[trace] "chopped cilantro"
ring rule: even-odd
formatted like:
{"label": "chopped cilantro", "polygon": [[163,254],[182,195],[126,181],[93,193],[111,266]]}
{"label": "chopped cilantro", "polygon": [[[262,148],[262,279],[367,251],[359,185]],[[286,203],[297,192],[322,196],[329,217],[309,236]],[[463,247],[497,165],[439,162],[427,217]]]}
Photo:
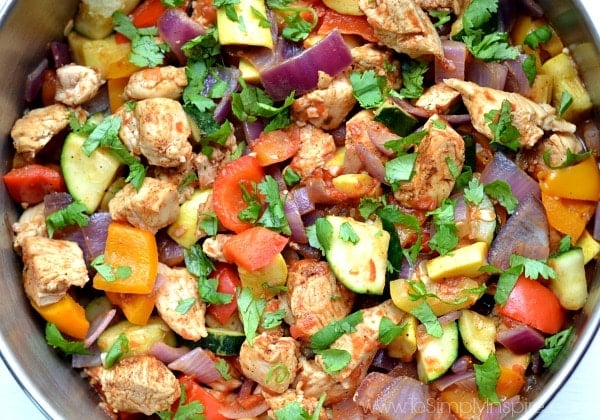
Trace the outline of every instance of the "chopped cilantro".
{"label": "chopped cilantro", "polygon": [[496,392],[496,388],[501,372],[499,365],[494,353],[491,353],[483,364],[476,364],[473,366],[475,374],[475,378],[479,395],[484,399],[490,401],[495,404],[499,404],[500,401]]}
{"label": "chopped cilantro", "polygon": [[218,220],[216,214],[213,212],[207,212],[200,214],[199,224],[199,228],[203,230],[207,235],[212,236],[216,235],[218,231]]}
{"label": "chopped cilantro", "polygon": [[192,307],[196,302],[196,298],[192,297],[188,298],[179,300],[175,310],[177,313],[183,315],[187,313]]}
{"label": "chopped cilantro", "polygon": [[318,353],[321,357],[323,362],[325,372],[330,373],[339,371],[345,368],[349,363],[351,359],[351,354],[347,350],[339,349],[327,349],[321,351]]}
{"label": "chopped cilantro", "polygon": [[358,209],[360,214],[365,220],[368,218],[384,205],[381,201],[373,198],[367,197],[362,197],[360,200]]}
{"label": "chopped cilantro", "polygon": [[193,184],[197,181],[198,181],[198,175],[194,172],[188,172],[177,188],[180,193],[184,191],[187,187]]}
{"label": "chopped cilantro", "polygon": [[266,207],[263,213],[256,223],[257,224],[283,234],[290,235],[291,231],[285,214],[283,201],[280,196],[279,186],[273,177],[268,174],[257,186],[258,191],[260,192],[265,199]]}
{"label": "chopped cilantro", "polygon": [[107,370],[111,367],[117,362],[119,361],[121,357],[129,351],[129,341],[126,334],[122,332],[108,350],[105,357],[103,365]]}
{"label": "chopped cilantro", "polygon": [[363,311],[359,310],[339,320],[334,320],[314,334],[313,335],[310,340],[310,348],[316,351],[325,350],[339,338],[344,334],[347,334],[355,331],[355,327],[363,320]]}
{"label": "chopped cilantro", "polygon": [[195,400],[187,403],[187,397],[184,385],[180,383],[180,397],[176,412],[174,414],[167,410],[161,411],[154,413],[162,420],[200,420],[204,419],[204,406],[199,401]]}
{"label": "chopped cilantro", "polygon": [[218,40],[218,33],[215,27],[211,28],[208,28],[205,33],[194,38],[186,42],[182,47],[182,52],[187,56],[189,60],[197,61],[208,60],[209,64],[215,61],[216,57],[218,57],[221,52],[221,46]]}
{"label": "chopped cilantro", "polygon": [[483,201],[484,195],[484,186],[480,184],[479,180],[476,178],[472,178],[469,182],[467,187],[463,190],[464,198],[466,201],[475,205],[479,205]]}
{"label": "chopped cilantro", "polygon": [[491,143],[498,143],[514,151],[518,150],[520,146],[518,140],[522,135],[512,123],[513,119],[512,110],[512,106],[508,100],[503,100],[500,110],[492,110],[485,114],[484,117],[486,123],[492,132],[493,136]]}
{"label": "chopped cilantro", "polygon": [[[281,34],[283,38],[296,42],[303,40],[307,37],[318,22],[318,16],[316,10],[311,7],[296,7],[290,6],[293,0],[267,0],[267,5],[270,9],[282,12],[284,18],[285,24]],[[305,20],[301,15],[306,12],[310,12],[312,19],[310,22]]]}
{"label": "chopped cilantro", "polygon": [[527,78],[530,87],[532,86],[535,80],[537,73],[537,67],[536,60],[535,56],[530,54],[525,59],[522,64],[522,68]]}
{"label": "chopped cilantro", "polygon": [[424,89],[423,85],[424,81],[424,76],[428,69],[429,68],[427,62],[418,60],[405,60],[402,64],[402,78],[403,86],[399,92],[399,96],[403,98],[419,98],[423,93]]}
{"label": "chopped cilantro", "polygon": [[132,271],[131,267],[123,266],[114,267],[109,264],[105,262],[105,258],[104,254],[100,254],[91,262],[91,266],[108,282],[113,282],[121,279],[125,279],[131,276]]}
{"label": "chopped cilantro", "polygon": [[558,254],[560,254],[564,253],[568,251],[572,248],[571,241],[571,235],[567,235],[560,239],[559,246]]}
{"label": "chopped cilantro", "polygon": [[[411,230],[417,235],[417,239],[412,246],[407,249],[402,249],[402,252],[407,259],[412,264],[414,264],[421,249],[422,241],[422,231],[418,219],[413,215],[402,212],[396,205],[387,205],[377,211],[377,214],[381,219],[384,225],[388,222],[390,223],[402,225]],[[391,253],[392,242],[390,242],[390,250],[387,254]]]}
{"label": "chopped cilantro", "polygon": [[547,25],[543,25],[534,29],[526,35],[523,42],[526,45],[533,49],[537,49],[539,45],[547,42],[551,39],[553,34],[551,29]]}
{"label": "chopped cilantro", "polygon": [[496,200],[506,209],[509,214],[513,214],[518,205],[518,200],[512,193],[510,185],[504,180],[499,179],[491,182],[484,186],[484,191],[487,195]]}
{"label": "chopped cilantro", "polygon": [[215,363],[215,367],[220,374],[221,376],[224,380],[229,380],[233,378],[229,372],[229,365],[225,359],[219,358]]}
{"label": "chopped cilantro", "polygon": [[573,98],[571,94],[567,91],[566,90],[562,92],[561,99],[558,109],[558,112],[559,116],[563,116],[567,109],[571,106],[573,102]]}
{"label": "chopped cilantro", "polygon": [[214,265],[210,259],[205,255],[200,245],[194,244],[188,249],[184,249],[184,260],[187,270],[193,275],[200,279],[208,278],[209,274],[215,269]]}
{"label": "chopped cilantro", "polygon": [[380,321],[378,329],[378,337],[380,342],[384,345],[388,345],[397,337],[407,328],[407,323],[401,326],[396,324],[386,316],[383,316]]}
{"label": "chopped cilantro", "polygon": [[430,306],[427,302],[423,300],[419,304],[416,308],[409,312],[418,319],[425,327],[428,334],[434,337],[438,338],[443,335],[443,330],[441,325],[438,319]]}
{"label": "chopped cilantro", "polygon": [[451,19],[451,14],[449,11],[445,10],[430,10],[429,9],[428,14],[433,18],[438,20],[434,23],[434,27],[438,28],[449,22]]}
{"label": "chopped cilantro", "polygon": [[84,135],[88,135],[96,128],[97,124],[93,119],[89,118],[86,120],[84,124],[80,124],[77,116],[74,111],[69,111],[69,124],[71,131],[72,131],[78,134]]}
{"label": "chopped cilantro", "polygon": [[140,29],[136,28],[129,17],[122,12],[118,11],[113,14],[113,22],[115,31],[120,33],[131,40],[131,52],[129,56],[129,61],[139,67],[155,67],[161,65],[164,60],[165,53],[169,51],[169,46],[165,43],[157,44],[155,39],[158,34],[158,30],[154,26]]}
{"label": "chopped cilantro", "polygon": [[52,238],[55,231],[76,224],[81,227],[87,226],[89,222],[89,216],[86,214],[87,208],[84,204],[76,200],[65,207],[50,214],[45,219],[45,224],[49,238]]}
{"label": "chopped cilantro", "polygon": [[524,275],[528,278],[535,280],[541,277],[545,279],[556,279],[556,273],[545,261],[532,259],[516,254],[512,254],[510,257],[510,266],[513,267],[518,266],[522,266]]}
{"label": "chopped cilantro", "polygon": [[301,178],[299,174],[289,167],[286,167],[283,172],[282,176],[285,183],[288,187],[295,185],[299,182],[300,182]]}
{"label": "chopped cilantro", "polygon": [[271,329],[281,325],[282,321],[285,316],[285,310],[282,309],[274,312],[268,312],[264,314],[262,325],[263,329]]}
{"label": "chopped cilantro", "polygon": [[352,72],[349,77],[355,97],[359,103],[364,108],[375,108],[381,105],[385,99],[384,90],[387,82],[384,76],[377,76],[373,70],[368,70],[362,73],[358,72]]}
{"label": "chopped cilantro", "polygon": [[172,8],[178,7],[183,5],[185,2],[185,0],[161,0],[161,3],[165,6]]}
{"label": "chopped cilantro", "polygon": [[408,135],[400,139],[391,140],[384,142],[384,147],[395,152],[400,154],[408,152],[413,146],[420,144],[421,140],[428,134],[428,130],[419,130]]}
{"label": "chopped cilantro", "polygon": [[494,297],[496,303],[503,305],[505,304],[517,281],[522,272],[523,268],[522,266],[516,266],[510,268],[506,270],[501,273],[498,279],[496,290]]}
{"label": "chopped cilantro", "polygon": [[427,216],[433,216],[433,221],[435,228],[435,232],[429,241],[429,245],[431,249],[435,250],[442,255],[448,253],[458,245],[457,227],[454,218],[454,211],[456,203],[456,199],[445,198],[437,209],[434,210],[427,213]]}
{"label": "chopped cilantro", "polygon": [[339,238],[344,241],[351,242],[349,243],[355,244],[359,242],[360,238],[354,230],[349,222],[344,222],[340,225]]}
{"label": "chopped cilantro", "polygon": [[225,293],[219,292],[217,290],[219,282],[218,279],[208,278],[199,279],[198,284],[198,288],[199,296],[206,302],[212,304],[218,305],[230,303],[233,299],[233,295],[229,293]]}
{"label": "chopped cilantro", "polygon": [[592,151],[581,153],[573,153],[570,148],[567,149],[565,161],[560,164],[556,166],[552,166],[550,162],[550,150],[546,150],[543,155],[544,164],[551,169],[560,169],[568,167],[576,164],[594,155]]}
{"label": "chopped cilantro", "polygon": [[213,6],[219,8],[224,8],[226,16],[232,21],[240,23],[240,19],[234,6],[240,3],[240,0],[213,0]]}
{"label": "chopped cilantro", "polygon": [[414,165],[418,155],[416,152],[407,154],[400,155],[386,162],[385,167],[385,180],[391,184],[393,189],[398,189],[398,183],[402,181],[408,181],[412,178],[414,170]]}
{"label": "chopped cilantro", "polygon": [[317,240],[320,245],[318,248],[324,251],[329,251],[331,244],[331,239],[333,235],[333,227],[329,221],[325,218],[320,217],[315,221],[316,237]]}
{"label": "chopped cilantro", "polygon": [[245,287],[238,291],[237,300],[239,312],[248,344],[252,346],[253,340],[256,336],[256,334],[261,318],[266,306],[266,300],[263,298],[255,299],[250,288]]}
{"label": "chopped cilantro", "polygon": [[567,343],[572,334],[574,330],[573,326],[572,326],[555,334],[545,339],[545,347],[539,350],[539,354],[544,363],[542,367],[547,368],[552,365]]}
{"label": "chopped cilantro", "polygon": [[451,175],[454,179],[458,178],[461,172],[461,169],[455,160],[448,156],[445,158],[445,162],[449,171]]}
{"label": "chopped cilantro", "polygon": [[85,347],[83,342],[79,341],[71,341],[64,338],[54,323],[48,322],[45,328],[45,337],[47,344],[54,348],[58,349],[67,354],[79,354],[86,355],[90,354],[88,350]]}

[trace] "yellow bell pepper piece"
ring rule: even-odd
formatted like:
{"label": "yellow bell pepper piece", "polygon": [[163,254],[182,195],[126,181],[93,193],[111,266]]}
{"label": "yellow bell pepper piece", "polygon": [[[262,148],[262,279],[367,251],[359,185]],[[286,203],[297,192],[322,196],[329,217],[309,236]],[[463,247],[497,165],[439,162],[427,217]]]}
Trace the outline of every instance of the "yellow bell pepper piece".
{"label": "yellow bell pepper piece", "polygon": [[238,21],[233,21],[227,16],[225,7],[218,8],[217,13],[217,19],[218,37],[221,45],[230,45],[234,44],[245,45],[260,46],[272,49],[273,43],[270,26],[262,25],[260,15],[267,17],[265,4],[263,0],[240,0],[240,2],[232,6],[237,14]]}
{"label": "yellow bell pepper piece", "polygon": [[538,175],[541,190],[547,194],[556,197],[579,200],[597,201],[600,200],[600,173],[598,166],[594,157],[590,157],[572,166],[559,169],[544,171]]}
{"label": "yellow bell pepper piece", "polygon": [[57,302],[46,306],[37,306],[32,300],[31,303],[35,310],[47,321],[55,324],[59,331],[72,337],[81,340],[85,339],[89,328],[89,322],[86,318],[85,314],[85,310],[71,295],[67,294]]}
{"label": "yellow bell pepper piece", "polygon": [[111,303],[121,308],[127,320],[133,324],[142,326],[147,324],[155,305],[156,297],[154,292],[146,295],[142,294],[120,293],[106,292],[106,294]]}

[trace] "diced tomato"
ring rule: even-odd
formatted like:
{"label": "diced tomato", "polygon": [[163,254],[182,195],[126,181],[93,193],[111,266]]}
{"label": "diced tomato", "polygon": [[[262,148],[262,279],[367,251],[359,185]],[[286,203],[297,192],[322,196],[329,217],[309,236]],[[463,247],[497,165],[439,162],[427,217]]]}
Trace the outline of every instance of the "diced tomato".
{"label": "diced tomato", "polygon": [[[168,7],[162,4],[162,0],[145,0],[136,7],[129,16],[134,26],[138,28],[143,28],[157,26],[158,20],[160,17]],[[117,43],[129,42],[128,38],[117,32],[116,37]]]}
{"label": "diced tomato", "polygon": [[32,205],[39,203],[43,200],[45,195],[54,192],[65,192],[66,188],[63,177],[59,169],[54,167],[37,164],[29,164],[22,167],[13,169],[3,176],[3,180],[8,190],[9,195],[17,202]]}
{"label": "diced tomato", "polygon": [[256,157],[262,167],[287,160],[296,154],[300,146],[299,128],[294,126],[290,129],[283,129],[267,132],[263,132],[252,146],[253,151],[256,153]]}
{"label": "diced tomato", "polygon": [[249,271],[254,271],[262,268],[268,265],[283,249],[288,242],[288,238],[266,228],[260,226],[256,226],[239,233],[228,240],[223,247],[223,254],[226,259]]}
{"label": "diced tomato", "polygon": [[44,71],[42,78],[41,98],[43,106],[48,106],[56,103],[55,96],[58,82],[56,72],[56,70],[52,69],[48,69]]}
{"label": "diced tomato", "polygon": [[205,388],[199,385],[191,376],[185,375],[178,379],[180,384],[184,386],[188,403],[194,401],[200,402],[204,408],[204,418],[207,420],[226,420],[226,417],[220,414],[220,410],[224,407],[224,404]]}
{"label": "diced tomato", "polygon": [[237,233],[241,232],[251,227],[253,225],[241,221],[238,216],[239,212],[247,207],[247,203],[243,200],[242,191],[240,184],[244,184],[250,191],[250,182],[258,183],[264,178],[264,172],[257,159],[249,154],[240,158],[230,162],[223,166],[217,175],[213,187],[213,200],[215,212],[219,220],[224,227]]}
{"label": "diced tomato", "polygon": [[565,322],[566,318],[565,311],[562,307],[558,299],[551,290],[537,281],[521,276],[517,281],[505,304],[498,307],[498,311],[500,315],[519,321],[548,334],[554,334],[561,330]]}
{"label": "diced tomato", "polygon": [[217,291],[223,293],[228,293],[233,295],[232,301],[226,304],[222,304],[218,305],[212,304],[207,307],[207,312],[215,318],[219,323],[224,324],[228,321],[232,314],[237,310],[236,288],[242,284],[234,268],[226,264],[218,264],[210,276],[210,278],[216,278],[218,281]]}
{"label": "diced tomato", "polygon": [[373,27],[369,24],[365,15],[345,15],[338,12],[323,5],[314,5],[313,7],[316,9],[319,15],[320,25],[317,31],[317,35],[326,35],[335,29],[338,29],[341,34],[352,35],[358,35],[370,42],[379,42],[378,38],[375,36]]}

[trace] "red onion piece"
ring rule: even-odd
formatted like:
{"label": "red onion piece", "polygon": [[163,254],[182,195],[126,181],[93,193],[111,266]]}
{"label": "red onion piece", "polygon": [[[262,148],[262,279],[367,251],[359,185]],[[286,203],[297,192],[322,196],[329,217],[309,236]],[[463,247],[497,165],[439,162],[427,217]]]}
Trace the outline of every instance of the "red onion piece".
{"label": "red onion piece", "polygon": [[116,314],[116,309],[111,309],[94,318],[90,324],[86,337],[83,343],[86,348],[91,347],[95,342],[99,336],[110,324],[114,318]]}
{"label": "red onion piece", "polygon": [[108,84],[103,84],[96,95],[88,101],[82,104],[82,108],[86,110],[89,115],[109,110],[110,106],[109,103],[108,88]]}
{"label": "red onion piece", "polygon": [[470,123],[471,119],[470,115],[468,114],[447,114],[449,115],[443,114],[445,115],[440,115],[441,118],[449,123],[449,124],[454,125],[460,125]]}
{"label": "red onion piece", "polygon": [[385,179],[385,167],[379,156],[378,156],[361,144],[356,144],[355,147],[359,158],[363,164],[367,173],[382,183],[386,182]]}
{"label": "red onion piece", "polygon": [[544,347],[545,343],[544,338],[539,332],[528,326],[524,325],[519,325],[509,329],[502,329],[497,332],[496,340],[505,347],[517,354],[522,354],[536,351]]}
{"label": "red onion piece", "polygon": [[393,369],[398,362],[398,359],[393,358],[388,355],[387,350],[383,349],[379,349],[376,353],[374,358],[371,364],[371,367],[383,372],[387,373]]}
{"label": "red onion piece", "polygon": [[181,264],[184,260],[184,254],[183,247],[176,242],[169,236],[163,231],[162,231],[157,234],[157,245],[159,256],[159,261],[167,266],[172,267]]}
{"label": "red onion piece", "polygon": [[[544,13],[543,8],[534,0],[518,0],[520,6],[523,7],[525,13],[532,17],[537,19],[543,17]],[[514,4],[509,6],[514,7]]]}
{"label": "red onion piece", "polygon": [[598,203],[595,214],[593,228],[593,235],[592,235],[595,240],[600,241],[600,203]]}
{"label": "red onion piece", "polygon": [[462,238],[469,235],[470,233],[469,214],[468,207],[464,199],[463,192],[453,195],[451,198],[455,200],[454,217],[455,223],[458,230],[456,235],[460,238]]}
{"label": "red onion piece", "polygon": [[50,50],[54,63],[54,67],[58,68],[68,64],[72,63],[72,59],[68,44],[64,42],[58,41],[52,41],[49,45]]}
{"label": "red onion piece", "polygon": [[186,42],[196,37],[205,33],[205,29],[202,25],[191,18],[183,10],[176,8],[168,8],[161,16],[158,20],[157,24],[159,34],[169,46],[177,58],[180,64],[185,65],[187,58],[181,48]]}
{"label": "red onion piece", "polygon": [[362,405],[363,409],[367,410],[374,414],[383,418],[420,418],[418,414],[425,415],[426,406],[429,396],[428,386],[417,380],[407,376],[400,376],[394,378],[389,382],[383,386],[370,407]]}
{"label": "red onion piece", "polygon": [[398,138],[399,136],[386,130],[379,129],[379,126],[375,126],[375,127],[367,129],[367,133],[369,138],[378,151],[384,155],[390,157],[394,156],[394,152],[388,148],[384,146],[387,141],[393,140]]}
{"label": "red onion piece", "polygon": [[291,233],[291,238],[294,242],[301,243],[308,243],[308,239],[306,235],[305,229],[302,218],[295,200],[294,197],[290,197],[288,196],[284,204],[284,210],[286,218],[290,227]]}
{"label": "red onion piece", "polygon": [[461,80],[465,80],[465,70],[467,59],[469,54],[465,44],[461,42],[447,39],[442,40],[442,44],[444,55],[444,59],[435,58],[435,67],[434,65],[435,77],[435,82],[438,83],[448,78],[456,78]]}
{"label": "red onion piece", "polygon": [[511,92],[515,92],[527,97],[531,94],[531,88],[527,77],[523,68],[523,63],[528,56],[525,54],[520,54],[515,60],[505,60],[503,63],[508,70],[504,90]]}
{"label": "red onion piece", "polygon": [[482,184],[486,185],[493,181],[498,179],[506,181],[510,185],[513,195],[520,201],[531,195],[539,199],[541,195],[539,185],[535,180],[517,166],[513,161],[508,158],[501,152],[496,152],[492,161],[482,171],[480,180]]}
{"label": "red onion piece", "polygon": [[71,364],[72,368],[79,369],[90,367],[102,366],[102,361],[100,352],[96,349],[97,350],[90,353],[86,355],[80,354],[73,354],[72,357]]}
{"label": "red onion piece", "polygon": [[151,346],[149,350],[149,355],[156,357],[159,360],[166,364],[169,364],[191,351],[186,347],[174,347],[170,346],[162,341],[155,341]]}
{"label": "red onion piece", "polygon": [[353,145],[349,145],[346,149],[344,156],[344,161],[342,165],[342,171],[344,174],[357,173],[363,168],[363,164],[358,154],[357,148]]}
{"label": "red onion piece", "polygon": [[266,412],[270,408],[264,399],[259,403],[254,405],[249,408],[244,408],[237,404],[228,404],[223,407],[218,412],[223,416],[229,419],[233,419],[254,418],[259,416]]}
{"label": "red onion piece", "polygon": [[108,227],[112,220],[108,212],[99,212],[91,215],[87,226],[81,228],[85,244],[85,249],[89,256],[90,262],[99,255],[105,252],[104,251],[106,243],[106,239],[108,231]]}
{"label": "red onion piece", "polygon": [[253,122],[242,121],[240,124],[243,131],[245,140],[248,146],[252,147],[260,136],[264,129],[265,125],[264,121],[262,119],[258,119]]}
{"label": "red onion piece", "polygon": [[501,228],[491,245],[488,255],[488,263],[504,270],[508,269],[510,265],[509,261],[511,254],[516,254],[535,259],[546,259],[549,255],[549,241],[548,224],[544,207],[540,201],[532,195],[531,195],[521,201],[514,213]]}
{"label": "red onion piece", "polygon": [[261,80],[266,92],[273,100],[278,101],[285,99],[293,90],[297,96],[303,94],[317,87],[318,81],[318,72],[322,71],[332,76],[339,74],[352,63],[352,57],[349,49],[338,30],[334,30],[319,42],[301,53],[278,64],[260,72]]}
{"label": "red onion piece", "polygon": [[355,392],[353,399],[355,403],[367,411],[373,406],[378,395],[380,394],[382,389],[391,382],[394,378],[386,374],[377,372],[370,372],[363,380]]}
{"label": "red onion piece", "polygon": [[582,136],[584,144],[587,150],[593,152],[596,157],[600,156],[600,129],[595,121],[587,121],[583,126]]}
{"label": "red onion piece", "polygon": [[488,87],[499,90],[503,90],[507,79],[508,68],[501,63],[493,62],[485,62],[474,58],[467,66],[467,80],[475,83],[481,86]]}
{"label": "red onion piece", "polygon": [[472,368],[473,362],[473,360],[471,356],[467,355],[463,355],[456,359],[456,361],[452,364],[451,369],[452,373],[462,373]]}
{"label": "red onion piece", "polygon": [[310,199],[308,193],[308,189],[304,186],[300,186],[293,189],[290,194],[296,203],[299,213],[303,216],[310,212],[315,210],[315,204]]}
{"label": "red onion piece", "polygon": [[25,88],[24,99],[28,102],[32,102],[36,100],[39,94],[42,87],[43,81],[43,76],[44,72],[48,67],[48,61],[45,57],[35,68],[32,72],[28,74],[25,83]]}
{"label": "red onion piece", "polygon": [[439,317],[438,319],[441,325],[445,325],[449,323],[453,322],[459,319],[462,313],[463,312],[457,311],[453,311]]}
{"label": "red onion piece", "polygon": [[497,28],[498,32],[510,32],[516,20],[518,12],[518,7],[515,3],[515,0],[499,0],[498,5],[498,21]]}
{"label": "red onion piece", "polygon": [[517,418],[519,414],[521,414],[523,409],[522,405],[520,401],[520,396],[516,395],[503,401],[499,404],[487,404],[483,411],[481,413],[481,420],[499,420],[505,418]]}
{"label": "red onion piece", "polygon": [[44,213],[46,217],[49,215],[66,207],[73,202],[72,196],[68,193],[64,192],[52,192],[44,196]]}
{"label": "red onion piece", "polygon": [[353,420],[364,420],[366,416],[365,415],[363,409],[359,405],[354,402],[352,398],[347,398],[331,406],[332,414],[332,418],[336,419]]}
{"label": "red onion piece", "polygon": [[432,384],[437,390],[442,391],[452,385],[465,381],[474,381],[475,378],[473,370],[468,370],[458,373],[452,373],[445,375],[441,378],[434,381]]}
{"label": "red onion piece", "polygon": [[393,97],[392,100],[401,107],[405,111],[417,118],[428,118],[432,116],[433,112],[420,107],[414,106],[409,102],[403,99]]}
{"label": "red onion piece", "polygon": [[216,368],[214,362],[202,348],[197,347],[167,365],[169,369],[180,371],[186,374],[191,375],[198,381],[204,383],[214,382],[222,377]]}

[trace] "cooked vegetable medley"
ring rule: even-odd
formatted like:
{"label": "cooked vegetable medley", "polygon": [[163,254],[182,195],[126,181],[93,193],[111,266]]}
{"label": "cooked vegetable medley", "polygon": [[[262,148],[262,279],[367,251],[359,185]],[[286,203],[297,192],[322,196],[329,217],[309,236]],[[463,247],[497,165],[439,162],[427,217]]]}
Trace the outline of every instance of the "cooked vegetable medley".
{"label": "cooked vegetable medley", "polygon": [[591,102],[571,54],[532,0],[142,0],[82,0],[64,39],[49,43],[48,55],[28,77],[25,95],[29,108],[11,130],[15,151],[13,169],[2,177],[7,190],[24,211],[14,225],[14,249],[22,258],[24,292],[46,323],[46,342],[70,360],[96,390],[108,416],[131,419],[130,413],[165,418],[309,418],[496,418],[517,413],[539,373],[551,367],[571,338],[573,317],[587,300],[586,267],[600,252],[598,128],[591,118]]}

